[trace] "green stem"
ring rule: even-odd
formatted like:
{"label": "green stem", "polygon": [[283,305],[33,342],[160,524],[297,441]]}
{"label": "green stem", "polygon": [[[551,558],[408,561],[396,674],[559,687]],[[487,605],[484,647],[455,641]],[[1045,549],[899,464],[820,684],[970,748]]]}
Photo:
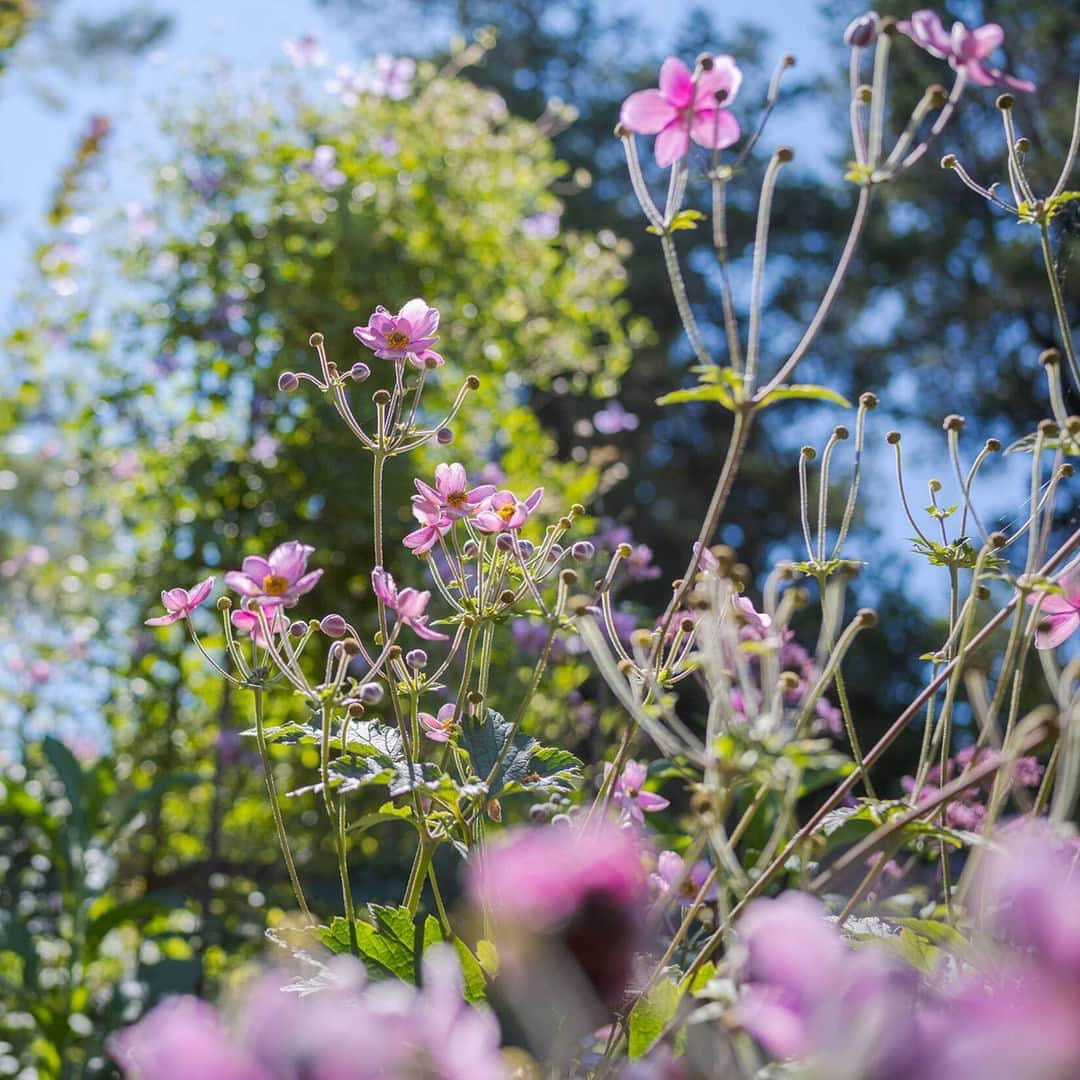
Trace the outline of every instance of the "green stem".
{"label": "green stem", "polygon": [[1070,371],[1075,387],[1080,391],[1080,365],[1078,361],[1059,281],[1055,269],[1047,224],[1044,220],[1040,225],[1041,249],[1050,287],[1053,304],[1061,333],[1062,341]]}

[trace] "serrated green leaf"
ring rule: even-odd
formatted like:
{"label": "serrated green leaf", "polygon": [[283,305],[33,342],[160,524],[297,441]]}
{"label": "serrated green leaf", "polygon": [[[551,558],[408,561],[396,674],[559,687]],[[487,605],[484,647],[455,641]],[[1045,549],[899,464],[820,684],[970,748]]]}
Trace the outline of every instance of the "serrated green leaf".
{"label": "serrated green leaf", "polygon": [[639,1059],[651,1049],[675,1014],[682,996],[679,984],[671,980],[665,980],[652,989],[646,997],[639,998],[632,1009],[629,1019],[629,1057],[633,1060]]}
{"label": "serrated green leaf", "polygon": [[708,402],[714,402],[718,403],[730,411],[735,411],[736,406],[731,394],[725,387],[717,384],[707,385],[686,389],[673,391],[657,399],[657,404],[661,406],[683,403]]}
{"label": "serrated green leaf", "polygon": [[825,387],[809,384],[793,384],[778,387],[759,401],[758,407],[763,408],[782,400],[811,400],[824,401],[835,404],[845,408],[852,408],[851,404],[848,400],[838,393]]}

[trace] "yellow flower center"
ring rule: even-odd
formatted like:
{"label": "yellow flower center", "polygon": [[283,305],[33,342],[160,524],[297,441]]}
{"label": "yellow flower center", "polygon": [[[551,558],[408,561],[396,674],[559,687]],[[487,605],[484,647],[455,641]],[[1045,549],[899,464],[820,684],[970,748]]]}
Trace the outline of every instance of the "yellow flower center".
{"label": "yellow flower center", "polygon": [[455,491],[446,498],[449,505],[458,508],[464,507],[468,501],[466,493],[462,491]]}
{"label": "yellow flower center", "polygon": [[512,518],[516,510],[516,505],[513,503],[507,503],[496,511],[497,515],[507,522]]}
{"label": "yellow flower center", "polygon": [[393,349],[401,349],[406,347],[409,343],[409,338],[407,334],[397,330],[389,332],[386,336],[386,341],[388,346]]}
{"label": "yellow flower center", "polygon": [[280,596],[286,593],[289,587],[289,580],[281,575],[268,574],[264,578],[262,583],[263,591],[268,594],[274,596]]}

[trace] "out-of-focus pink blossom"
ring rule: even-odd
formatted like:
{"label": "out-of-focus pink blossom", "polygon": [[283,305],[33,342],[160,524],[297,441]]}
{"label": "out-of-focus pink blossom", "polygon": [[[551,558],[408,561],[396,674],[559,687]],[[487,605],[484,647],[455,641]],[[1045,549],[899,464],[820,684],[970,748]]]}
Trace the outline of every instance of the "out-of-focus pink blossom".
{"label": "out-of-focus pink blossom", "polygon": [[323,67],[329,62],[329,55],[315,36],[310,34],[306,34],[296,38],[286,38],[283,42],[283,49],[296,69],[310,68],[315,69]]}
{"label": "out-of-focus pink blossom", "polygon": [[639,134],[657,134],[654,151],[657,162],[661,167],[667,167],[688,154],[690,140],[705,148],[722,149],[730,146],[740,138],[740,125],[727,109],[736,97],[742,80],[742,72],[730,55],[711,57],[711,63],[694,76],[682,61],[673,57],[666,59],[660,69],[659,88],[635,92],[622,104],[620,123],[628,131]]}
{"label": "out-of-focus pink blossom", "polygon": [[376,96],[389,98],[391,100],[402,100],[410,94],[416,69],[415,61],[408,57],[395,57],[389,54],[378,54],[372,63],[368,77],[368,90]]}
{"label": "out-of-focus pink blossom", "polygon": [[428,590],[419,591],[410,587],[398,590],[393,576],[380,566],[372,570],[372,584],[376,597],[388,608],[396,612],[399,622],[413,630],[418,636],[426,640],[446,640],[447,636],[427,626],[429,616],[425,613],[431,594]]}
{"label": "out-of-focus pink blossom", "polygon": [[443,357],[431,348],[438,340],[437,331],[440,318],[438,309],[431,307],[420,297],[408,301],[395,317],[380,305],[371,316],[366,326],[354,328],[354,334],[361,343],[374,351],[376,357],[383,359],[407,359],[416,367],[437,367],[443,364]]}
{"label": "out-of-focus pink blossom", "polygon": [[304,170],[308,172],[327,190],[333,190],[343,185],[347,179],[346,174],[336,166],[336,151],[334,147],[327,145],[320,145],[315,148],[311,161],[301,166]]}
{"label": "out-of-focus pink blossom", "polygon": [[322,569],[307,572],[307,561],[315,549],[298,541],[289,541],[275,547],[268,557],[249,556],[244,559],[241,571],[229,571],[225,577],[225,584],[249,600],[265,607],[294,606],[303,595],[311,591],[323,575]]}
{"label": "out-of-focus pink blossom", "polygon": [[435,742],[446,743],[450,739],[456,708],[453,703],[447,703],[440,707],[436,715],[424,712],[417,714],[420,724],[426,736]]}
{"label": "out-of-focus pink blossom", "polygon": [[973,82],[983,86],[1002,86],[1022,92],[1033,92],[1036,86],[1029,81],[1004,74],[1000,70],[990,67],[984,62],[1004,41],[1004,32],[999,24],[988,23],[974,29],[969,29],[959,21],[954,22],[950,33],[946,31],[937,12],[925,9],[913,12],[910,18],[897,24],[899,30],[911,38],[917,45],[936,58],[947,60],[954,70],[965,73]]}
{"label": "out-of-focus pink blossom", "polygon": [[640,422],[638,416],[624,409],[618,401],[612,401],[603,409],[595,413],[592,418],[592,422],[596,431],[605,435],[616,434],[623,431],[632,431],[637,429]]}
{"label": "out-of-focus pink blossom", "polygon": [[524,501],[518,500],[516,496],[508,490],[497,491],[480,505],[475,517],[475,524],[480,531],[491,534],[511,531],[521,528],[539,504],[545,490],[541,487],[535,489]]}
{"label": "out-of-focus pink blossom", "polygon": [[[613,802],[636,823],[644,824],[644,813],[651,813],[666,809],[670,804],[668,799],[643,789],[647,778],[647,765],[634,761],[628,761],[615,781],[613,791]],[[609,779],[613,765],[609,762],[604,763],[604,775],[605,781]]]}
{"label": "out-of-focus pink blossom", "polygon": [[158,626],[169,625],[183,619],[189,618],[192,612],[205,602],[213,588],[215,577],[209,577],[189,591],[180,587],[161,592],[162,603],[166,610],[165,615],[147,619],[145,625]]}
{"label": "out-of-focus pink blossom", "polygon": [[741,640],[763,641],[767,636],[772,625],[772,618],[764,613],[758,612],[749,598],[744,595],[739,595],[733,598],[733,603],[741,624],[740,633]]}
{"label": "out-of-focus pink blossom", "polygon": [[455,520],[473,513],[483,502],[495,493],[495,486],[491,484],[482,484],[469,489],[465,467],[459,463],[440,463],[435,469],[435,485],[431,486],[419,479],[413,480],[418,493],[412,497],[413,505],[421,507],[427,518],[437,518],[442,515]]}
{"label": "out-of-focus pink blossom", "polygon": [[[249,634],[257,647],[268,648],[270,643],[263,631],[259,613],[248,608],[241,608],[231,612],[231,622],[238,631]],[[266,622],[272,636],[283,636],[289,632],[289,621],[280,606],[265,611]]]}
{"label": "out-of-focus pink blossom", "polygon": [[[673,851],[664,851],[658,857],[657,870],[650,875],[650,884],[661,895],[676,894],[680,906],[690,907],[697,897],[699,891],[711,872],[711,868],[705,860],[699,860],[687,871],[685,860]],[[712,882],[703,899],[707,902],[715,901],[718,894],[716,883]]]}
{"label": "out-of-focus pink blossom", "polygon": [[1038,611],[1040,622],[1035,638],[1036,649],[1053,649],[1061,644],[1080,628],[1080,566],[1063,576],[1059,583],[1064,594],[1055,593],[1043,595],[1029,594],[1026,601],[1032,605],[1042,599]]}

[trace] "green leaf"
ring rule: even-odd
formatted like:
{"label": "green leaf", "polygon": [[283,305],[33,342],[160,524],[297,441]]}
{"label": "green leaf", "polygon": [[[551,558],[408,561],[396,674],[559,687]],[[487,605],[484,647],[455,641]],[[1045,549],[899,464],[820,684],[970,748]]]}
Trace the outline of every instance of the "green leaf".
{"label": "green leaf", "polygon": [[36,986],[39,967],[37,954],[33,939],[22,919],[10,911],[0,911],[0,952],[12,952],[20,957],[22,964],[22,983],[24,988],[30,989]]}
{"label": "green leaf", "polygon": [[629,1022],[629,1055],[632,1061],[642,1057],[651,1049],[675,1014],[682,996],[678,982],[667,980],[659,984],[645,997],[638,999],[630,1013]]}
{"label": "green leaf", "polygon": [[767,394],[758,404],[760,409],[782,400],[811,400],[824,401],[839,405],[845,408],[852,408],[851,403],[840,394],[825,387],[808,384],[794,384],[779,387]]}
{"label": "green leaf", "polygon": [[468,754],[472,770],[482,780],[486,780],[498,761],[499,766],[489,785],[487,796],[491,798],[526,790],[552,791],[569,789],[582,776],[582,762],[573,755],[560,749],[543,747],[532,737],[519,730],[507,746],[513,725],[496,711],[488,708],[483,718],[467,717],[462,722],[458,746]]}
{"label": "green leaf", "polygon": [[666,227],[658,227],[651,225],[647,227],[647,231],[655,235],[669,234],[675,231],[696,229],[698,222],[705,220],[706,216],[703,212],[693,209],[686,209],[679,212]]}
{"label": "green leaf", "polygon": [[663,406],[682,403],[705,402],[716,402],[730,411],[736,411],[736,405],[731,393],[723,386],[716,384],[705,384],[692,388],[674,391],[662,396],[657,399],[657,404]]}
{"label": "green leaf", "polygon": [[72,813],[80,818],[85,798],[85,776],[77,760],[65,744],[52,736],[46,736],[42,744],[44,754],[63,784],[67,798],[72,807]]}

